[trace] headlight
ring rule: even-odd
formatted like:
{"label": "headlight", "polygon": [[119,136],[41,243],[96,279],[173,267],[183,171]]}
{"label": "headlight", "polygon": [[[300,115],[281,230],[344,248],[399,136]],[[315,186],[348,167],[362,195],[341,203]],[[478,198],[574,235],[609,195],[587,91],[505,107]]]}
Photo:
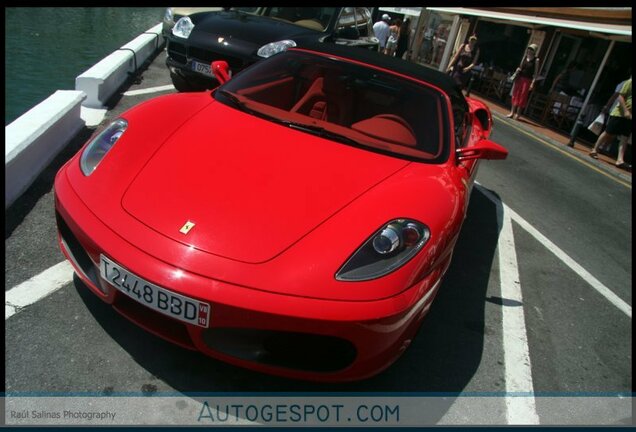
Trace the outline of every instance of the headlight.
{"label": "headlight", "polygon": [[90,141],[86,147],[80,159],[80,167],[85,176],[89,176],[96,168],[106,154],[111,149],[127,128],[127,122],[123,119],[117,119]]}
{"label": "headlight", "polygon": [[365,242],[342,267],[336,274],[336,279],[344,281],[362,281],[378,278],[394,271],[410,260],[424,245],[430,237],[430,231],[427,226],[414,220],[404,219],[398,219],[388,223],[380,229]]}
{"label": "headlight", "polygon": [[189,17],[186,16],[179,19],[176,23],[172,30],[173,35],[183,38],[187,39],[192,31],[194,27],[194,25]]}
{"label": "headlight", "polygon": [[173,11],[173,9],[169,7],[167,7],[164,16],[164,20],[168,22],[173,22],[174,18]]}
{"label": "headlight", "polygon": [[291,40],[282,40],[280,41],[272,42],[265,45],[259,48],[257,52],[258,56],[266,58],[283,51],[287,50],[288,48],[295,47],[296,45],[295,41]]}

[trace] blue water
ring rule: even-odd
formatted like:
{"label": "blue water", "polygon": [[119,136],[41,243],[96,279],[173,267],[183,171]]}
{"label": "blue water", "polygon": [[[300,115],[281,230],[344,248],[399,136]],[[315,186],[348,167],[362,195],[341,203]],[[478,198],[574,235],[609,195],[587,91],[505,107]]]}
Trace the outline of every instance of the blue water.
{"label": "blue water", "polygon": [[5,126],[58,90],[75,90],[75,78],[112,52],[155,25],[161,22],[165,8],[102,8],[33,7],[19,8],[5,8]]}

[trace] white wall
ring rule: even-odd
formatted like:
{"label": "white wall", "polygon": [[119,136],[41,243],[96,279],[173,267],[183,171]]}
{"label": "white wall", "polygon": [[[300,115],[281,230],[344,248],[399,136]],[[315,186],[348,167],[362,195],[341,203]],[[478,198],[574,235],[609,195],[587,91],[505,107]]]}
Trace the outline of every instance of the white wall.
{"label": "white wall", "polygon": [[133,73],[154,53],[157,42],[161,45],[163,41],[161,34],[161,23],[146,31],[154,34],[142,34],[105,58],[80,75],[76,79],[75,90],[85,91],[87,98],[83,105],[90,108],[103,108],[106,103],[129,77]]}
{"label": "white wall", "polygon": [[9,207],[33,182],[41,172],[80,130],[85,125],[80,116],[81,103],[85,98],[84,92],[67,90],[58,90],[51,96],[5,127],[5,210]]}
{"label": "white wall", "polygon": [[105,58],[76,78],[76,90],[59,90],[10,124],[5,127],[5,210],[28,188],[57,155],[86,124],[81,115],[81,109],[104,108],[103,104],[114,94],[129,77],[129,73],[136,73],[135,67],[139,68],[155,53],[158,46],[162,46],[161,23],[144,32],[154,34],[142,34]]}

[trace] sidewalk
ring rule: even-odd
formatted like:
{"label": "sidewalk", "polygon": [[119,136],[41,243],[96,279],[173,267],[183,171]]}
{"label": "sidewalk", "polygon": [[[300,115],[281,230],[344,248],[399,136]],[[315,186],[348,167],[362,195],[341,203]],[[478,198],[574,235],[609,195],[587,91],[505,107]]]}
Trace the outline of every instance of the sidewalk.
{"label": "sidewalk", "polygon": [[627,170],[619,168],[615,166],[615,160],[601,153],[598,154],[598,159],[594,159],[589,156],[591,148],[587,145],[582,144],[577,141],[573,147],[567,146],[570,138],[569,136],[552,130],[539,124],[534,121],[522,116],[517,121],[506,117],[509,112],[508,108],[500,104],[471,93],[470,97],[483,102],[489,107],[494,118],[500,121],[509,123],[550,143],[580,159],[601,169],[609,174],[628,182],[631,186],[632,178],[632,171],[631,167]]}

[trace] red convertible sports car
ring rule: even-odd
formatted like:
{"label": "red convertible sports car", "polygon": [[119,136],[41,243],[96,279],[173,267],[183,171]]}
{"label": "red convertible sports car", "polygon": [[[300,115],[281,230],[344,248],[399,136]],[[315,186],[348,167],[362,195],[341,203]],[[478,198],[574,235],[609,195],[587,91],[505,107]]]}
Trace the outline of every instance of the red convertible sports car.
{"label": "red convertible sports car", "polygon": [[55,180],[55,204],[60,247],[83,282],[100,298],[145,330],[182,346],[243,367],[296,378],[329,381],[357,380],[374,375],[390,365],[408,347],[439,288],[463,222],[479,159],[504,159],[508,151],[488,139],[493,121],[486,105],[464,97],[448,76],[433,70],[365,50],[326,44],[293,48],[257,63],[231,78],[226,64],[216,61],[211,66],[222,84],[211,92],[173,94],[155,98],[133,108],[95,134],[77,155],[62,167]]}

